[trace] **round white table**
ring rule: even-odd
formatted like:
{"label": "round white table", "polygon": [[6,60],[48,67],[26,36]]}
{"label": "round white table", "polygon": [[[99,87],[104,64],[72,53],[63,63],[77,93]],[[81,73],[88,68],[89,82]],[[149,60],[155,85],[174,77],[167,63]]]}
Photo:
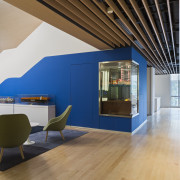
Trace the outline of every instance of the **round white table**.
{"label": "round white table", "polygon": [[[35,141],[31,141],[29,137],[28,138],[24,144],[25,145],[30,145],[35,144]],[[39,123],[34,122],[30,122],[31,127],[34,127],[39,125]]]}

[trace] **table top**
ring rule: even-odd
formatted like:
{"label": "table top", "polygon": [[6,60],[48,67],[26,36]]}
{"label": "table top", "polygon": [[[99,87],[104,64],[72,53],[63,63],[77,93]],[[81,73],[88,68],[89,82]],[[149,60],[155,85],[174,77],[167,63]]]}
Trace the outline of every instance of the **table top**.
{"label": "table top", "polygon": [[34,127],[39,125],[39,123],[35,122],[30,122],[31,127]]}

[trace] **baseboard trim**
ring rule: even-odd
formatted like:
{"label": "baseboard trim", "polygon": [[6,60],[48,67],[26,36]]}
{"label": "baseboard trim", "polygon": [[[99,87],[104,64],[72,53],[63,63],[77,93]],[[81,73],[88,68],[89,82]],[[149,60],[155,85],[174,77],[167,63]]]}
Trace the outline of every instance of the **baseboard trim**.
{"label": "baseboard trim", "polygon": [[117,131],[115,130],[99,129],[97,128],[84,127],[71,125],[65,125],[68,127],[73,127],[81,129],[81,128],[84,129],[89,129],[97,131],[102,131],[106,132],[104,131],[108,132],[109,130],[109,132],[120,133],[130,135],[132,136],[133,135],[138,131],[147,123],[147,118],[143,123],[132,132]]}
{"label": "baseboard trim", "polygon": [[138,131],[147,123],[147,118],[143,123],[134,130],[134,131],[130,134],[133,135]]}
{"label": "baseboard trim", "polygon": [[131,135],[131,132],[120,131],[114,130],[101,129],[97,128],[84,127],[71,125],[65,125],[68,127],[72,127],[82,129],[82,130],[87,129],[88,131],[88,129],[96,131],[108,132],[119,133],[126,134],[127,135]]}

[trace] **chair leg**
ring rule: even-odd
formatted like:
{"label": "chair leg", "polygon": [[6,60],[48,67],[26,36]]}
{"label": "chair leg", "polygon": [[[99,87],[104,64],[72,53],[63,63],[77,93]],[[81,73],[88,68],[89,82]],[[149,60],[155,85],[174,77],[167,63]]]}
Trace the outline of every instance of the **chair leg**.
{"label": "chair leg", "polygon": [[24,156],[23,149],[22,145],[20,146],[19,147],[22,159],[24,159]]}
{"label": "chair leg", "polygon": [[65,139],[63,134],[61,130],[60,132],[61,136],[64,142]]}
{"label": "chair leg", "polygon": [[48,131],[46,131],[46,137],[45,142],[47,142],[48,135]]}
{"label": "chair leg", "polygon": [[4,148],[1,148],[0,159],[0,163],[1,163],[4,150]]}

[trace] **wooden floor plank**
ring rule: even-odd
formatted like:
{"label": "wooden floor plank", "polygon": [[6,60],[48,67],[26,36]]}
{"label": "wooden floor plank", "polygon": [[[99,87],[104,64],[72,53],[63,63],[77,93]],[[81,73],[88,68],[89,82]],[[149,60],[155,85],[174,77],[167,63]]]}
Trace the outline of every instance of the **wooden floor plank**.
{"label": "wooden floor plank", "polygon": [[180,180],[180,109],[170,109],[162,109],[152,117],[148,117],[147,123],[136,134],[132,136],[128,133],[124,133],[115,131],[111,131],[76,127],[67,127],[67,129],[72,129],[88,131],[89,133],[66,143],[26,162],[20,164],[6,171],[0,173],[0,180],[22,180],[42,180],[46,179],[71,180],[126,180]]}

